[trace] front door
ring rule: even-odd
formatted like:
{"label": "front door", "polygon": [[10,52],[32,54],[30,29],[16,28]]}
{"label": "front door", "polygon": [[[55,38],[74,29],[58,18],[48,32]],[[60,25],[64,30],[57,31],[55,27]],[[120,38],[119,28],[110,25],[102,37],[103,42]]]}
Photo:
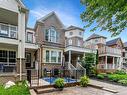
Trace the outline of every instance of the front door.
{"label": "front door", "polygon": [[26,68],[30,68],[31,66],[31,53],[26,53]]}

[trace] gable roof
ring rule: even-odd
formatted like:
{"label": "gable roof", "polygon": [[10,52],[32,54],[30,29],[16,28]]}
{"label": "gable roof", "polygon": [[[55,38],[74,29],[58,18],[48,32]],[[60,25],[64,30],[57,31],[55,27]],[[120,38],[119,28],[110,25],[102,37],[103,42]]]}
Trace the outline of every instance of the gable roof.
{"label": "gable roof", "polygon": [[54,15],[55,15],[55,16],[63,27],[64,27],[64,25],[60,20],[55,12],[53,12],[55,11],[51,12],[43,17],[37,20],[37,22],[45,23],[44,22],[45,20]]}
{"label": "gable roof", "polygon": [[86,41],[97,38],[102,38],[106,39],[106,37],[93,33],[91,36],[86,39]]}
{"label": "gable roof", "polygon": [[84,29],[76,26],[70,25],[72,26],[69,26],[66,30],[66,31],[78,29],[82,31],[84,31]]}
{"label": "gable roof", "polygon": [[24,4],[23,4],[22,0],[16,0],[21,7],[27,10],[28,10]]}
{"label": "gable roof", "polygon": [[125,42],[124,45],[124,47],[127,47],[127,42]]}
{"label": "gable roof", "polygon": [[107,42],[106,41],[106,45],[108,45],[108,46],[117,44],[117,41],[120,40],[121,40],[121,38],[118,38],[111,40]]}

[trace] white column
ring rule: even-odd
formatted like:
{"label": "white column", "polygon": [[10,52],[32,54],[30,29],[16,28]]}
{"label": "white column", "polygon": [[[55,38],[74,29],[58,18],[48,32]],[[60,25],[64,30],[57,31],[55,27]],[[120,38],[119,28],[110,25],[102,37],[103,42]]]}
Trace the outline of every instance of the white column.
{"label": "white column", "polygon": [[69,65],[71,62],[71,51],[69,51]]}
{"label": "white column", "polygon": [[113,69],[115,69],[115,65],[114,60],[115,58],[113,56]]}
{"label": "white column", "polygon": [[105,69],[107,69],[107,56],[105,56]]}

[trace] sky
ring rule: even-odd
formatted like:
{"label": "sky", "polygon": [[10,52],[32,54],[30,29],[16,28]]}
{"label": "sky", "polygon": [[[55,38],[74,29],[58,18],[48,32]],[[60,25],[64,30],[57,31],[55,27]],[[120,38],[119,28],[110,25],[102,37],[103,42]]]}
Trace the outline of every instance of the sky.
{"label": "sky", "polygon": [[[29,14],[28,25],[26,26],[33,28],[37,19],[38,19],[53,11],[55,12],[65,26],[67,27],[71,25],[73,25],[83,28],[84,24],[85,25],[80,18],[80,14],[85,10],[85,6],[84,6],[80,4],[80,0],[23,0],[23,2],[25,5],[29,10]],[[111,37],[111,33],[106,31],[102,31],[102,32],[95,30],[97,31],[91,32],[90,31],[91,27],[90,27],[86,29],[85,28],[84,36],[84,40],[88,38],[88,37],[94,33],[107,37],[107,41],[120,37],[121,37],[121,38],[123,42],[127,42],[127,30],[124,30],[120,35],[115,37]]]}

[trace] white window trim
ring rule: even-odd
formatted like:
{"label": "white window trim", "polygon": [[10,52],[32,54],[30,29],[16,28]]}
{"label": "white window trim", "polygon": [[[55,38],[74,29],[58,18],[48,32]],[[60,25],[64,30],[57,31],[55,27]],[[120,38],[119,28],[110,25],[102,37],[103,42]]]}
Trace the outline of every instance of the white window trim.
{"label": "white window trim", "polygon": [[[59,40],[57,40],[57,36],[58,32],[54,29],[56,28],[50,27],[51,28],[47,29],[49,35],[48,36],[48,42],[59,43]],[[51,41],[51,33],[52,29],[55,33],[55,39],[54,37],[55,41]],[[45,29],[45,31],[46,31],[46,30]],[[46,35],[45,36],[46,38]]]}
{"label": "white window trim", "polygon": [[[11,29],[9,28],[14,27],[16,28],[16,31],[12,31],[16,33],[16,37],[14,39],[18,38],[17,37],[18,30],[17,26],[12,25],[8,24],[6,24],[0,23],[0,32],[1,30],[1,25],[4,25],[9,27],[8,36],[5,36],[5,37],[14,38],[12,37],[11,36]],[[4,37],[4,36],[3,36],[3,37]]]}
{"label": "white window trim", "polygon": [[[45,52],[44,58],[45,56],[45,61],[43,62],[48,63],[53,63],[51,64],[55,63],[58,64],[62,64],[62,51],[58,50],[58,51],[56,50],[49,50],[47,48],[44,52]],[[57,55],[56,56],[56,62],[51,62],[51,51],[56,51]],[[49,62],[46,62],[46,51],[48,50],[49,51]],[[59,52],[61,52],[61,62],[58,62],[58,60]]]}

